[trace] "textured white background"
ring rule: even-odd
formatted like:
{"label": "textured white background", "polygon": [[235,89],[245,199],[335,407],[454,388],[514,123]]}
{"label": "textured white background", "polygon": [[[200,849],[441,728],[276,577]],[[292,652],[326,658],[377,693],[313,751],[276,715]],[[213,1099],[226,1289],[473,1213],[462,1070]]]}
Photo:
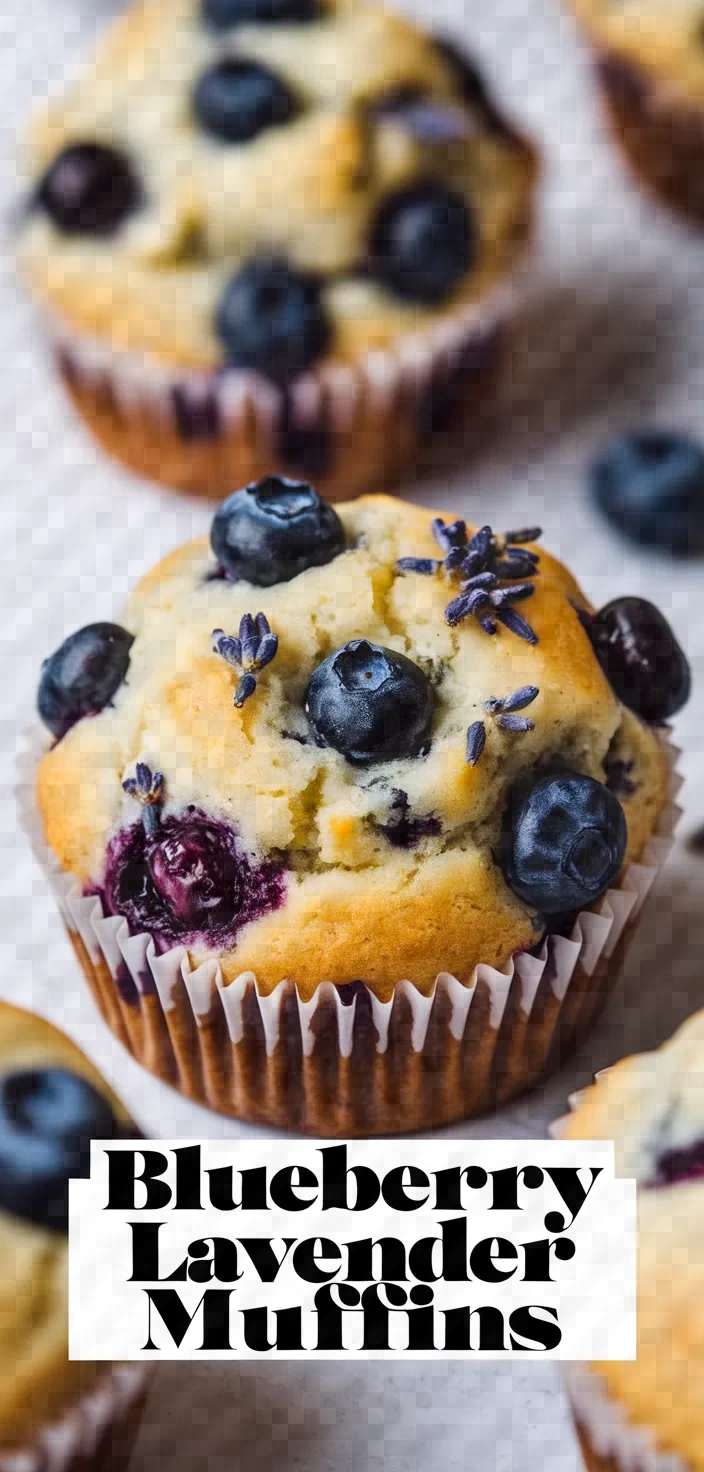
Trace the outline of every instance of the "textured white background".
{"label": "textured white background", "polygon": [[[538,251],[521,338],[516,347],[500,404],[487,413],[477,450],[408,492],[413,498],[501,525],[541,521],[547,544],[570,561],[596,604],[623,592],[643,593],[665,609],[690,653],[699,685],[704,675],[703,565],[676,566],[624,547],[594,517],[583,491],[585,465],[607,434],[634,423],[655,421],[704,432],[704,240],[661,214],[630,185],[604,136],[582,51],[556,0],[414,1],[423,18],[473,41],[512,108],[541,140],[546,159]],[[0,990],[54,1017],[93,1053],[147,1128],[164,1135],[232,1133],[232,1126],[189,1107],[134,1066],[109,1036],[82,987],[46,887],[14,819],[13,764],[22,731],[30,722],[40,660],[75,626],[114,614],[133,579],[165,552],[208,526],[209,510],[131,480],[103,460],[73,422],[47,369],[32,317],[13,276],[11,231],[20,191],[15,161],[18,133],[32,104],[56,86],[115,7],[112,0],[5,0],[0,18],[0,207],[4,224],[0,280],[0,769],[3,824],[0,853]],[[247,1469],[418,1472],[475,1465],[490,1472],[575,1472],[579,1461],[554,1366],[505,1365],[327,1365],[169,1366],[160,1372],[132,1472],[167,1463],[174,1472],[229,1469],[240,1454]],[[536,1135],[563,1109],[567,1093],[624,1052],[659,1042],[704,999],[704,860],[687,852],[686,837],[704,822],[703,696],[700,688],[676,730],[687,753],[681,840],[650,908],[623,985],[600,1026],[570,1068],[538,1095],[462,1133]]]}

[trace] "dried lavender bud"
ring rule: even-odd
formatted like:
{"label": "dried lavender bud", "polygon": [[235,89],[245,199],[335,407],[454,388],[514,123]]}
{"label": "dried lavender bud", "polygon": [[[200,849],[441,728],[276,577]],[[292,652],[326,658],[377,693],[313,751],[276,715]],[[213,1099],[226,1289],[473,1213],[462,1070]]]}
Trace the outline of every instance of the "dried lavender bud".
{"label": "dried lavender bud", "polygon": [[440,569],[448,576],[459,575],[461,579],[461,593],[449,603],[445,613],[446,622],[453,628],[467,617],[474,616],[486,634],[496,635],[500,623],[517,636],[532,644],[538,643],[537,636],[526,620],[509,606],[534,594],[533,578],[538,574],[539,555],[514,543],[540,535],[538,528],[497,536],[488,525],[481,527],[468,541],[466,525],[462,520],[446,525],[440,517],[432,521],[433,536],[446,556],[439,564],[430,559],[400,558],[396,568],[401,572],[420,572],[427,576]]}
{"label": "dried lavender bud", "polygon": [[506,713],[524,709],[536,699],[539,693],[539,687],[527,686],[519,689],[506,697],[490,699],[484,702],[484,709],[491,714]]}
{"label": "dried lavender bud", "polygon": [[278,648],[278,636],[271,631],[267,618],[261,611],[254,616],[245,613],[241,618],[238,637],[226,635],[222,629],[215,629],[212,635],[214,652],[233,668],[240,676],[234,698],[234,706],[240,709],[257,688],[256,675],[275,658]]}
{"label": "dried lavender bud", "polygon": [[122,786],[124,791],[142,805],[142,821],[146,834],[153,834],[159,826],[164,795],[164,780],[161,773],[153,773],[147,764],[137,762],[135,778],[124,779]]}
{"label": "dried lavender bud", "polygon": [[396,566],[398,571],[403,572],[413,572],[425,576],[433,575],[443,564],[437,559],[406,557],[398,560]]}
{"label": "dried lavender bud", "polygon": [[466,762],[473,767],[479,760],[484,750],[486,741],[486,729],[482,721],[476,721],[468,728],[466,742]]}
{"label": "dried lavender bud", "polygon": [[529,718],[524,717],[512,714],[499,714],[496,718],[498,725],[504,730],[516,733],[523,733],[535,729],[535,722]]}
{"label": "dried lavender bud", "polygon": [[538,541],[542,536],[542,528],[538,527],[531,528],[508,532],[504,534],[504,540],[507,545],[528,543]]}

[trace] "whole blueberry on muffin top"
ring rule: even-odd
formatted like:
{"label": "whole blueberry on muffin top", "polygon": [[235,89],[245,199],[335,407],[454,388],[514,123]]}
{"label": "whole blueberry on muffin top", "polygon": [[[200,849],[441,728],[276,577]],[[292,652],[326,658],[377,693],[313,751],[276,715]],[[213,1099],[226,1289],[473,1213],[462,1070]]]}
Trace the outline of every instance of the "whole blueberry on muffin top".
{"label": "whole blueberry on muffin top", "polygon": [[131,932],[151,934],[159,951],[184,943],[198,960],[217,955],[225,979],[252,971],[265,991],[293,978],[305,1000],[323,977],[342,985],[361,977],[384,999],[401,973],[426,990],[441,970],[469,980],[479,959],[500,966],[557,922],[594,903],[645,850],[667,801],[668,768],[655,725],[682,702],[685,680],[654,680],[652,619],[633,616],[603,648],[613,613],[592,611],[569,573],[542,549],[539,528],[478,528],[379,496],[331,510],[309,485],[270,478],[233,492],[214,517],[211,533],[168,557],[136,588],[124,616],[130,666],[110,694],[81,685],[80,719],[70,680],[65,698],[76,718],[40,763],[38,793],[49,845],[85,893],[98,894],[106,912],[125,916]]}
{"label": "whole blueberry on muffin top", "polygon": [[[73,1442],[70,1427],[56,1425],[92,1392],[99,1380],[110,1373],[110,1366],[68,1359],[68,1193],[70,1180],[89,1175],[91,1142],[139,1137],[139,1132],[88,1058],[63,1034],[37,1016],[3,1002],[0,1006],[0,1356],[0,1461],[10,1466],[36,1465],[39,1446],[61,1447],[61,1459]],[[44,1430],[53,1425],[53,1436],[45,1443]],[[89,1412],[81,1409],[82,1425]]]}

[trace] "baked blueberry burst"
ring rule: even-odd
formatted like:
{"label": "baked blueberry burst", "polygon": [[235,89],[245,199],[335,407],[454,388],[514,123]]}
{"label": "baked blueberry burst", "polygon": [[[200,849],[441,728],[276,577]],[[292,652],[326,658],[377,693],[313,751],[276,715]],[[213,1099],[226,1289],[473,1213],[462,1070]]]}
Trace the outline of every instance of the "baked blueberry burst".
{"label": "baked blueberry burst", "polygon": [[133,932],[148,931],[166,946],[182,941],[195,943],[199,940],[230,947],[242,926],[284,903],[284,871],[271,861],[257,863],[241,850],[235,828],[191,806],[183,812],[163,816],[165,789],[163,778],[143,763],[137,763],[135,777],[126,779],[122,787],[142,806],[142,821],[117,834],[108,847],[103,896],[109,912],[125,916]]}
{"label": "baked blueberry burst", "polygon": [[45,1228],[65,1232],[68,1222],[68,1184],[71,1177],[88,1176],[90,1167],[90,1139],[112,1139],[124,1133],[108,1101],[83,1077],[58,1067],[29,1068],[0,1075],[0,1211]]}

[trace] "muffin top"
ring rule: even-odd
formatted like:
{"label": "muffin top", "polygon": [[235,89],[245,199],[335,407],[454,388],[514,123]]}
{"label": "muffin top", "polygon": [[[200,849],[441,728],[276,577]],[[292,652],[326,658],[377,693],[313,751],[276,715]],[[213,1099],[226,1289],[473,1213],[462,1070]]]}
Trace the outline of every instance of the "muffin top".
{"label": "muffin top", "polygon": [[22,1444],[89,1389],[100,1373],[100,1367],[68,1360],[67,1311],[68,1258],[67,1217],[67,1179],[88,1172],[90,1138],[112,1138],[129,1126],[128,1116],[84,1055],[62,1034],[37,1017],[0,1002],[0,1451]]}
{"label": "muffin top", "polygon": [[689,689],[686,663],[660,615],[641,600],[620,600],[594,618],[570,573],[533,543],[534,527],[501,537],[386,497],[365,497],[335,511],[306,486],[272,478],[230,496],[215,517],[211,537],[180,548],[140,581],[119,625],[92,625],[70,637],[43,667],[39,712],[58,740],[39,762],[38,796],[48,842],[65,869],[135,931],[150,931],[161,949],[184,943],[197,959],[217,952],[227,978],[253,970],[263,992],[289,977],[307,997],[320,981],[364,980],[383,999],[403,977],[427,992],[441,970],[468,982],[479,960],[502,966],[516,949],[534,946],[552,920],[595,900],[647,843],[666,797],[666,762],[652,723],[679,706]]}
{"label": "muffin top", "polygon": [[698,0],[570,0],[573,9],[591,32],[597,44],[646,70],[654,79],[672,84],[690,101],[700,105],[704,102],[704,16]]}
{"label": "muffin top", "polygon": [[638,1181],[638,1336],[636,1361],[595,1365],[610,1395],[624,1405],[634,1424],[653,1428],[660,1451],[677,1453],[694,1472],[704,1469],[704,1325],[701,1306],[704,1293],[704,1253],[701,1246],[704,1227],[704,1013],[698,1013],[659,1051],[630,1058],[609,1070],[581,1100],[576,1112],[565,1121],[565,1136],[580,1139],[615,1139],[617,1173]]}
{"label": "muffin top", "polygon": [[50,308],[75,328],[174,366],[210,370],[227,364],[286,382],[325,358],[344,359],[389,345],[483,299],[512,267],[525,241],[535,166],[534,152],[500,116],[474,67],[452,45],[425,35],[409,22],[362,0],[144,0],[118,21],[86,75],[36,120],[30,147],[32,202],[21,237],[21,259],[29,280]]}

